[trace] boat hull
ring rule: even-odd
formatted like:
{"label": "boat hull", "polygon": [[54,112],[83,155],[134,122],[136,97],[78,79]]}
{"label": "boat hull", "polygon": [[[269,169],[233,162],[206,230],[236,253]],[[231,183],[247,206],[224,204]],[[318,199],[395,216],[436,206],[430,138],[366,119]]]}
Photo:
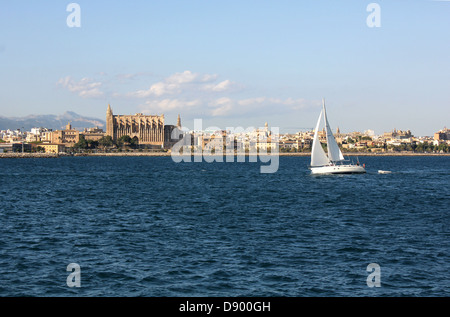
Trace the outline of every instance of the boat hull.
{"label": "boat hull", "polygon": [[317,175],[332,174],[362,174],[367,172],[363,166],[355,165],[328,165],[326,166],[314,167],[310,167],[311,171],[311,174]]}

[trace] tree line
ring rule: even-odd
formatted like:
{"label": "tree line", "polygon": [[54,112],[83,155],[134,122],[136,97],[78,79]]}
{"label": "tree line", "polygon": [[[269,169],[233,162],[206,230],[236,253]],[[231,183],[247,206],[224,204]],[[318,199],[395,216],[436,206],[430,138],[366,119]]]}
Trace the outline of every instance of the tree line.
{"label": "tree line", "polygon": [[121,149],[125,147],[128,147],[133,149],[137,148],[139,144],[139,140],[136,136],[132,138],[127,135],[122,136],[115,141],[113,140],[111,136],[105,136],[97,141],[88,139],[88,141],[84,135],[80,135],[79,141],[74,145],[74,149],[82,150],[103,148],[102,149],[110,148],[114,148]]}

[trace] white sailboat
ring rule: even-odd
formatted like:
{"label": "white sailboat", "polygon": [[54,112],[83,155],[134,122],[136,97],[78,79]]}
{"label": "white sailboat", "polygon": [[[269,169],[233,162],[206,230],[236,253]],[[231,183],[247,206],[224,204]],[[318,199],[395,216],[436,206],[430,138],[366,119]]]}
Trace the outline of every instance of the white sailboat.
{"label": "white sailboat", "polygon": [[[344,157],[334,137],[327,119],[325,103],[323,99],[323,108],[320,114],[315,130],[313,141],[311,156],[311,163],[310,168],[312,174],[342,174],[367,173],[364,167],[359,165],[359,163],[355,164],[345,163],[348,162]],[[322,118],[324,121],[326,134],[328,155],[326,154],[321,145],[318,134],[320,125]]]}

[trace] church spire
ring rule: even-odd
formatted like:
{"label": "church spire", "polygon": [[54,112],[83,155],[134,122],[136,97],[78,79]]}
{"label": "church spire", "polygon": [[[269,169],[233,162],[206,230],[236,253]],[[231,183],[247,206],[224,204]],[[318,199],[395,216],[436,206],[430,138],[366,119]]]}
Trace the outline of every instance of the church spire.
{"label": "church spire", "polygon": [[181,128],[181,119],[180,114],[178,114],[177,123],[177,127],[180,128]]}
{"label": "church spire", "polygon": [[107,112],[107,116],[108,115],[112,114],[112,110],[110,106],[110,104],[108,104]]}

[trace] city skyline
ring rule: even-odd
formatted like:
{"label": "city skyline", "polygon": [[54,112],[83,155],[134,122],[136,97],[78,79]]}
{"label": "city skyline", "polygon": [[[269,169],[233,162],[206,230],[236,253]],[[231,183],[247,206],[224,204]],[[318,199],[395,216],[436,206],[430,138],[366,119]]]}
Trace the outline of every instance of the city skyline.
{"label": "city skyline", "polygon": [[[82,131],[91,128],[97,128],[106,129],[108,123],[104,119],[84,116],[71,111],[67,111],[62,114],[58,114],[30,115],[22,117],[6,117],[0,116],[0,119],[6,119],[10,121],[18,121],[14,124],[10,123],[7,128],[4,127],[0,128],[0,131],[7,131],[5,130],[28,132],[33,129],[44,128],[44,129],[57,130],[63,129],[66,125],[75,122],[78,126],[76,130]],[[436,128],[433,133],[426,135],[419,135],[415,133],[408,128],[401,129],[394,127],[388,130],[377,133],[373,129],[349,130],[344,127],[337,126],[331,129],[337,134],[342,133],[346,134],[359,133],[363,135],[378,136],[388,133],[398,131],[409,131],[417,137],[431,137],[437,132],[448,129],[446,127],[440,128]],[[269,124],[266,120],[265,123],[253,126],[246,127],[237,125],[233,126],[219,126],[205,125],[202,130],[205,131],[225,131],[228,129],[242,128],[247,130],[252,128],[255,129],[267,128]],[[294,134],[314,131],[314,127],[304,128],[288,128],[275,126],[271,125],[272,128],[276,128],[280,135]],[[197,118],[189,120],[187,124],[183,124],[183,128],[193,132],[198,130],[195,127],[195,121],[199,120],[203,122],[203,118]],[[127,117],[136,115],[140,115],[157,117],[159,115],[151,114],[149,115],[141,113],[134,114],[130,113],[126,114],[123,113],[119,116]],[[177,124],[182,116],[178,113]],[[174,122],[166,122],[170,125],[174,125]],[[42,124],[43,120],[48,124]],[[107,108],[111,107],[109,103]],[[164,117],[164,113],[160,114]],[[109,117],[107,113],[106,119]]]}
{"label": "city skyline", "polygon": [[91,117],[104,118],[105,105],[111,104],[117,114],[165,114],[166,121],[174,123],[179,112],[186,124],[197,118],[203,118],[206,125],[224,128],[229,126],[258,127],[268,121],[270,125],[293,131],[312,127],[316,121],[322,98],[326,99],[334,130],[356,131],[373,130],[378,134],[396,129],[410,129],[416,135],[431,135],[448,124],[450,98],[448,91],[450,67],[448,38],[450,2],[417,0],[406,3],[402,1],[377,1],[381,9],[381,26],[370,28],[366,22],[370,2],[296,1],[247,1],[243,2],[167,1],[163,3],[133,2],[134,4],[79,1],[81,27],[69,27],[66,20],[70,14],[66,9],[69,2],[53,1],[27,4],[11,2],[0,4],[0,27],[8,31],[0,37],[0,57],[4,70],[0,75],[0,116],[17,117],[33,114],[60,114],[69,110]]}

